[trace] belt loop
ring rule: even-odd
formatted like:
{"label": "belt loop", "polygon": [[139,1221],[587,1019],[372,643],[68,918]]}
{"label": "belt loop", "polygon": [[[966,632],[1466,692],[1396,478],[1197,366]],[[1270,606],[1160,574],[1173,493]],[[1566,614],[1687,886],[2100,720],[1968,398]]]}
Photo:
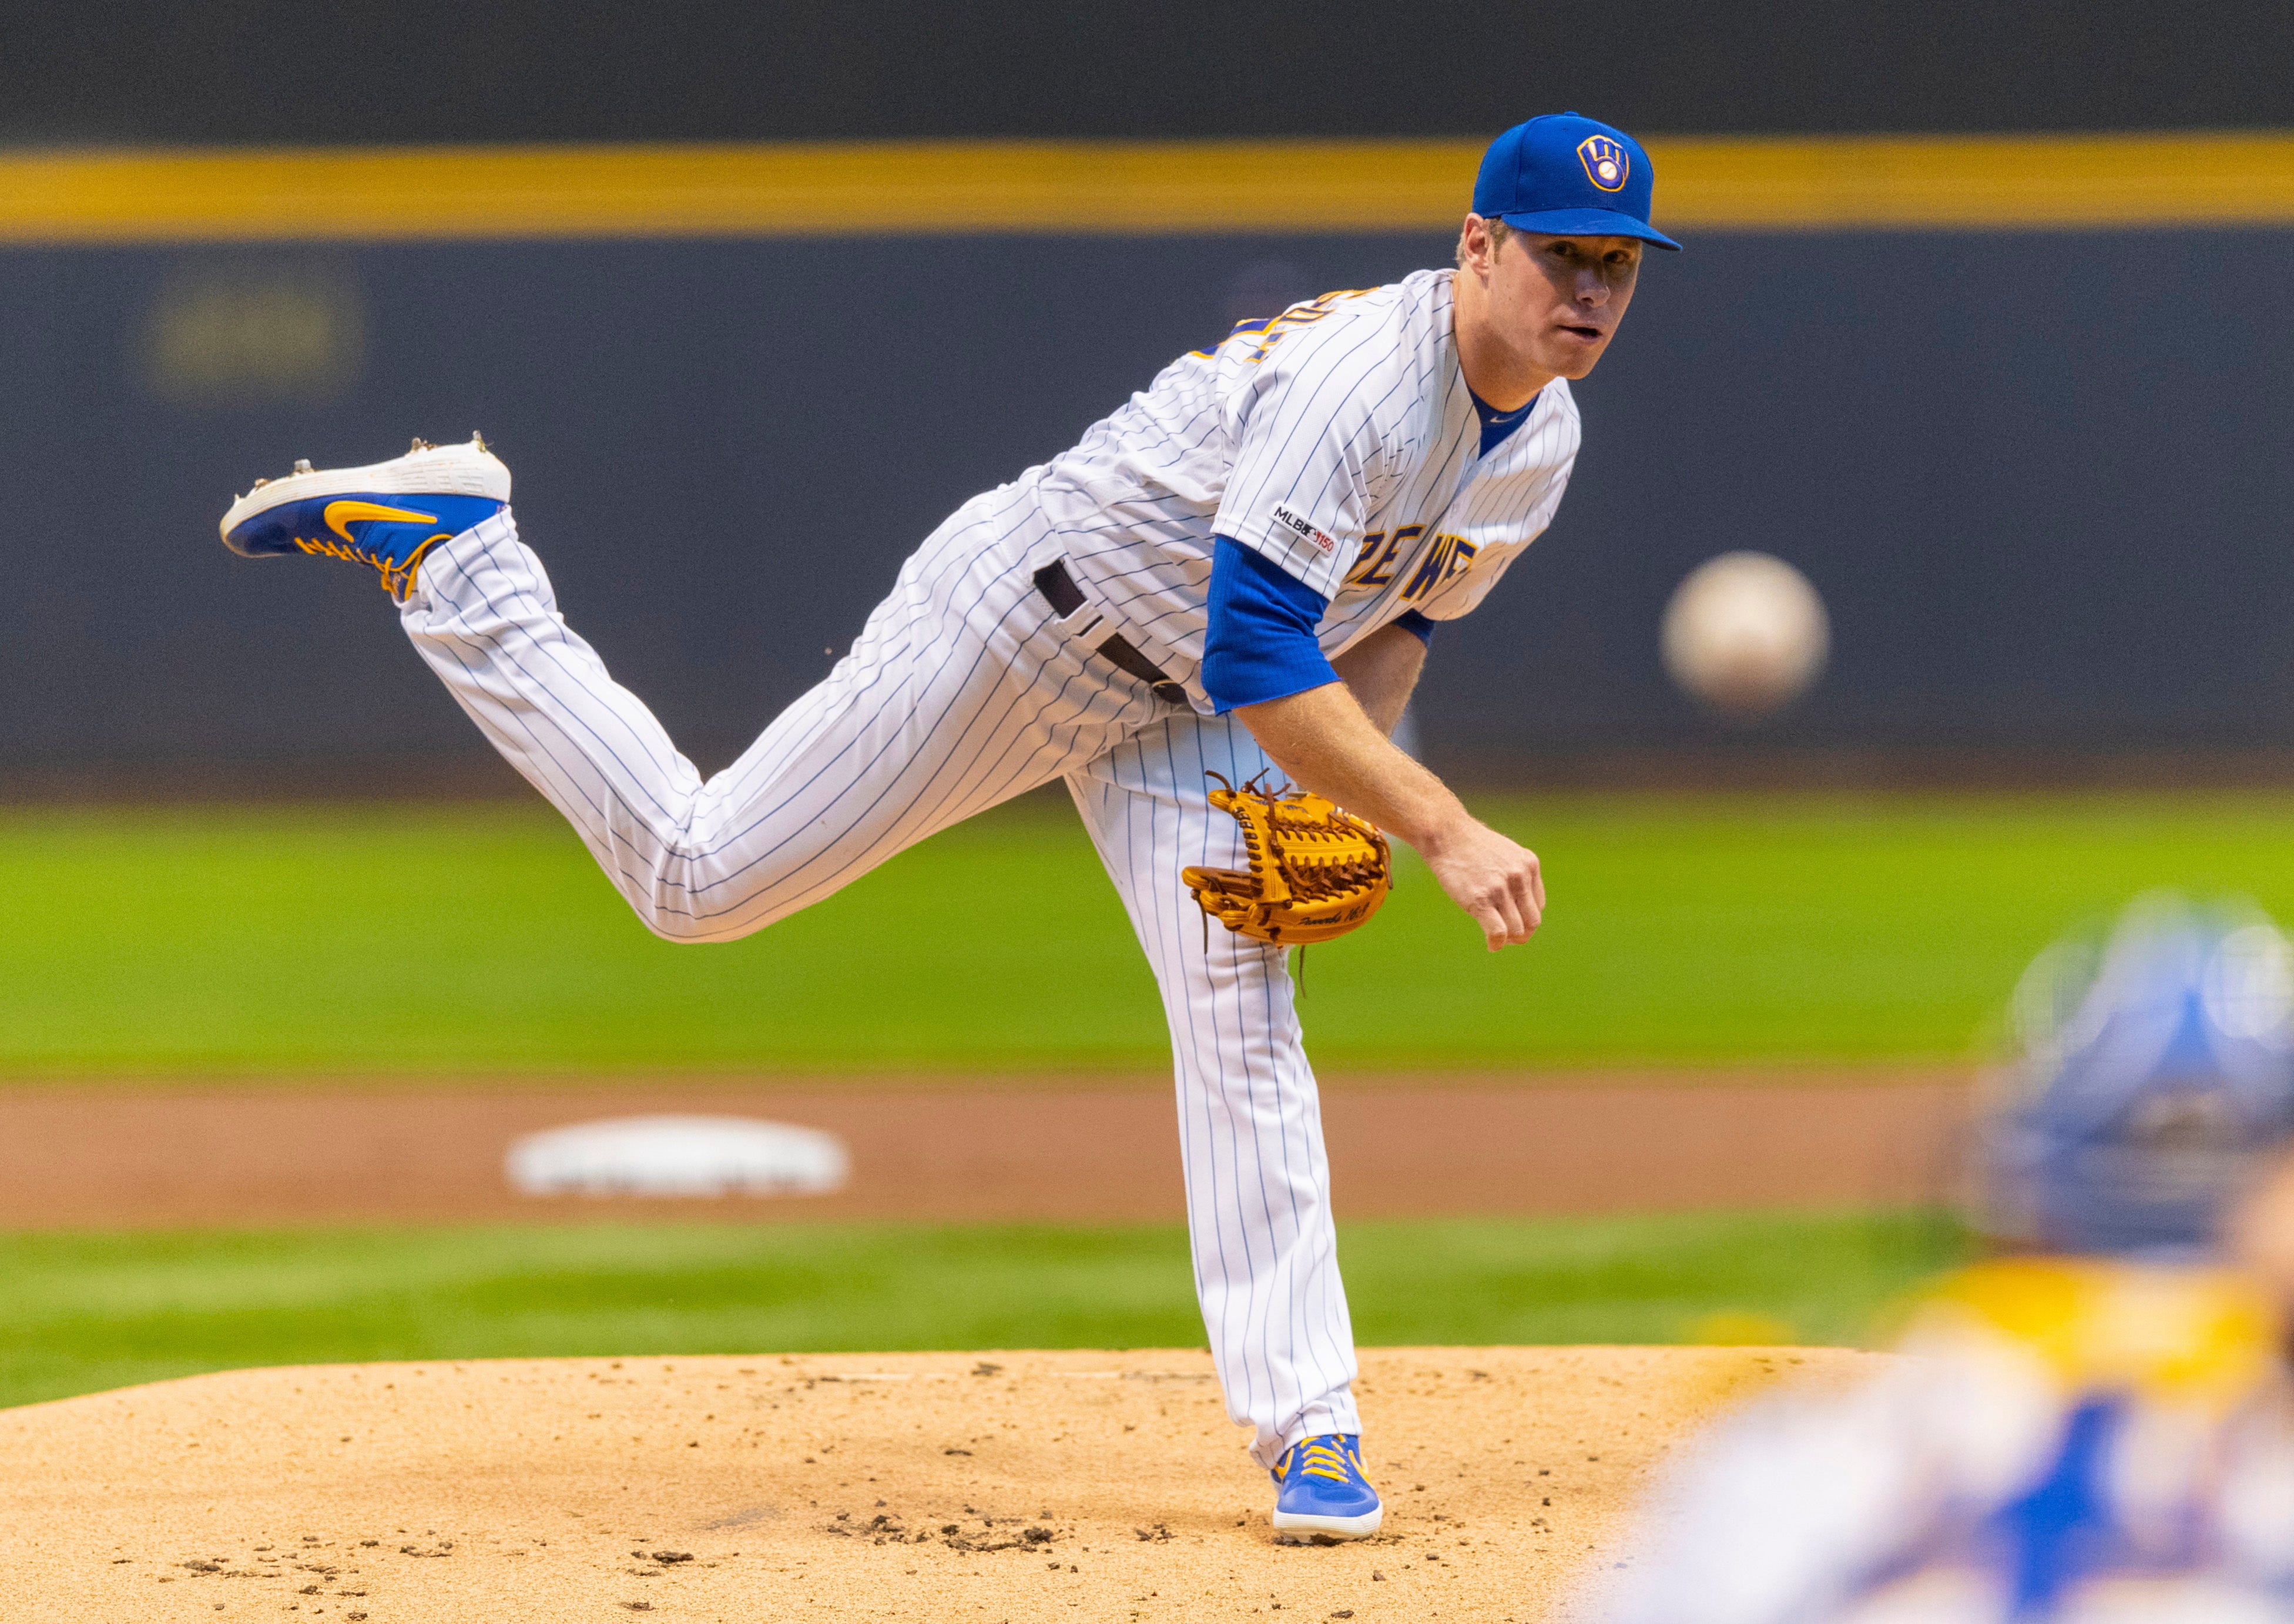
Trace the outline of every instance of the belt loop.
{"label": "belt loop", "polygon": [[1033,572],[1034,584],[1062,622],[1062,634],[1081,640],[1104,622],[1104,613],[1094,608],[1072,577],[1062,560],[1055,560]]}
{"label": "belt loop", "polygon": [[[1106,613],[1094,606],[1073,579],[1063,560],[1054,560],[1035,571],[1032,578],[1037,590],[1059,618],[1064,636],[1086,641],[1107,621]],[[1188,702],[1184,690],[1126,637],[1112,632],[1096,643],[1094,652],[1123,671],[1147,685],[1159,699],[1168,704],[1185,706]]]}

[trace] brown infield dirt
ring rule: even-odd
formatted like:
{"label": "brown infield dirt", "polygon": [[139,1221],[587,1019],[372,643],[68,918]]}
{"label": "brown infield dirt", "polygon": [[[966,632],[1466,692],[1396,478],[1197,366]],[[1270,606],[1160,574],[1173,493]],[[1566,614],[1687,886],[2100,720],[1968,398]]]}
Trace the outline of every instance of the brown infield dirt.
{"label": "brown infield dirt", "polygon": [[[610,1085],[502,1083],[216,1087],[22,1087],[0,1092],[0,1229],[333,1222],[426,1222],[612,1216],[883,1218],[1059,1222],[1175,1221],[1183,1213],[1175,1109],[1167,1082],[924,1080],[815,1084],[686,1079]],[[1968,1072],[1933,1068],[1891,1073],[1586,1074],[1527,1076],[1343,1079],[1324,1087],[1323,1111],[1338,1214],[1351,1218],[1903,1204],[1943,1199],[1968,1103]],[[518,1134],[598,1117],[680,1112],[739,1115],[828,1129],[845,1138],[854,1164],[850,1186],[834,1195],[674,1201],[519,1197],[506,1185],[503,1155]]]}
{"label": "brown infield dirt", "polygon": [[1811,1349],[1368,1349],[1361,1358],[1369,1465],[1389,1508],[1382,1532],[1359,1544],[1299,1548],[1273,1542],[1269,1486],[1240,1449],[1204,1353],[1191,1352],[834,1355],[322,1367],[217,1374],[0,1412],[0,1559],[10,1620],[280,1619],[401,1624],[615,1620],[637,1613],[687,1620],[1178,1620],[1276,1613],[1300,1620],[1513,1621],[1566,1617],[1566,1597],[1586,1577],[1631,1559],[1623,1537],[1632,1500],[1668,1448],[1720,1409],[1780,1378],[1837,1386],[1876,1368],[1885,1356]]}
{"label": "brown infield dirt", "polygon": [[[301,1624],[460,1624],[471,1620],[1151,1620],[1281,1613],[1300,1620],[1560,1620],[1582,1579],[1630,1560],[1624,1518],[1653,1466],[1688,1431],[1769,1381],[1846,1382],[1882,1356],[1814,1349],[1365,1349],[1358,1388],[1389,1520],[1375,1539],[1331,1548],[1277,1547],[1267,1519],[1272,1493],[1226,1420],[1207,1355],[1198,1352],[829,1355],[484,1362],[273,1369],[220,1374],[0,1411],[0,1580],[12,1620],[291,1619]],[[660,1084],[22,1088],[0,1092],[0,1228],[628,1216],[1175,1221],[1182,1212],[1173,1105],[1166,1083],[790,1083]],[[1863,1204],[1935,1198],[1967,1107],[1964,1072],[1348,1079],[1325,1088],[1324,1115],[1341,1217]],[[663,1111],[752,1116],[834,1130],[852,1149],[854,1181],[834,1197],[671,1202],[520,1198],[505,1187],[502,1156],[518,1133],[571,1122]]]}

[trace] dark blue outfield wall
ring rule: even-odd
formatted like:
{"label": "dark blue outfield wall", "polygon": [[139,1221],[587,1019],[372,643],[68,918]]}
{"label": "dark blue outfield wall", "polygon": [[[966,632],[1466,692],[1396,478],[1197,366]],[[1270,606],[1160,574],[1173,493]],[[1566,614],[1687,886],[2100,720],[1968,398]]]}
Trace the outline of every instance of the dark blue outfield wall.
{"label": "dark blue outfield wall", "polygon": [[[1,773],[198,764],[468,759],[483,746],[406,648],[372,581],[346,567],[227,557],[214,524],[232,494],[297,458],[362,461],[482,426],[517,471],[517,508],[575,621],[707,767],[722,761],[846,646],[901,556],[960,499],[1055,451],[1175,354],[1297,294],[1382,281],[1447,256],[1447,239],[911,240],[382,247],[332,251],[20,251],[0,255]],[[1418,713],[1435,757],[1505,772],[1569,754],[1697,744],[2086,751],[2294,745],[2293,232],[1707,237],[1653,262],[1614,354],[1580,390],[1587,443],[1560,519],[1477,616],[1439,637]],[[1805,568],[1832,607],[1836,659],[1810,698],[1747,737],[1707,721],[1668,688],[1655,658],[1657,615],[1681,573],[1714,552],[1771,549]]]}

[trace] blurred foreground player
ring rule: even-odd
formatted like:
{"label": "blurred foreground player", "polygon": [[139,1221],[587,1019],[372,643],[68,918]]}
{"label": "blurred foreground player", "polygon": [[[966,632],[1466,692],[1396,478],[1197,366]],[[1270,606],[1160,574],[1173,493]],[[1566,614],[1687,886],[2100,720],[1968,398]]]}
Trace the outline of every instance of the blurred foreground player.
{"label": "blurred foreground player", "polygon": [[2266,1157],[2282,1152],[2294,1120],[2294,954],[2275,928],[2253,915],[2204,914],[2163,900],[2137,905],[2100,955],[2051,948],[2018,993],[2028,1052],[1981,1128],[1982,1216],[2010,1253],[1948,1278],[1924,1298],[1900,1350],[1911,1357],[1859,1391],[1834,1399],[1781,1397],[1755,1406],[1696,1446],[1645,1515],[1632,1567],[1591,1609],[1610,1624],[2225,1624],[2294,1620],[2294,1402],[2282,1359],[2282,1306],[2256,1275],[2231,1266],[2217,1237],[2243,1209],[2266,1230],[2294,1212],[2247,1202]]}
{"label": "blurred foreground player", "polygon": [[[911,556],[848,654],[725,771],[705,781],[559,613],[549,581],[508,512],[509,471],[482,446],[427,448],[368,468],[298,471],[249,492],[224,520],[224,540],[242,554],[329,554],[378,569],[418,650],[498,750],[565,814],[645,923],[672,941],[730,940],[787,917],[939,830],[1050,781],[1066,782],[1157,975],[1173,1040],[1196,1288],[1228,1407],[1278,1483],[1273,1524],[1285,1537],[1360,1538],[1383,1516],[1361,1456],[1350,1317],[1338,1272],[1319,1107],[1281,946],[1206,928],[1184,876],[1253,868],[1235,821],[1208,796],[1211,775],[1236,787],[1276,772],[1411,844],[1493,950],[1528,939],[1546,901],[1536,856],[1470,816],[1454,794],[1389,741],[1438,623],[1467,614],[1553,516],[1578,450],[1579,419],[1567,384],[1593,369],[1631,300],[1644,246],[1677,247],[1651,227],[1648,159],[1623,132],[1572,114],[1533,119],[1497,138],[1483,161],[1452,268],[1304,302],[1179,359],[1063,454],[964,505]],[[703,492],[665,491],[662,567],[676,571],[676,523],[723,524]],[[834,491],[808,546],[839,546]]]}

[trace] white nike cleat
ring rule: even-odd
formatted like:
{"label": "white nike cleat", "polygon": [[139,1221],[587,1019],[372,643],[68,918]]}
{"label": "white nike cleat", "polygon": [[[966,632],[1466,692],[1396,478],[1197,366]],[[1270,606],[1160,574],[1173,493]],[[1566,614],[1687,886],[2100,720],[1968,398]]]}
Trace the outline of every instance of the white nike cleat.
{"label": "white nike cleat", "polygon": [[376,568],[393,597],[403,600],[427,549],[501,511],[510,496],[511,475],[476,434],[468,443],[437,447],[417,439],[409,453],[386,462],[348,469],[314,470],[305,459],[284,478],[260,481],[231,508],[220,524],[224,542],[233,551],[250,557],[297,553],[342,558]]}

